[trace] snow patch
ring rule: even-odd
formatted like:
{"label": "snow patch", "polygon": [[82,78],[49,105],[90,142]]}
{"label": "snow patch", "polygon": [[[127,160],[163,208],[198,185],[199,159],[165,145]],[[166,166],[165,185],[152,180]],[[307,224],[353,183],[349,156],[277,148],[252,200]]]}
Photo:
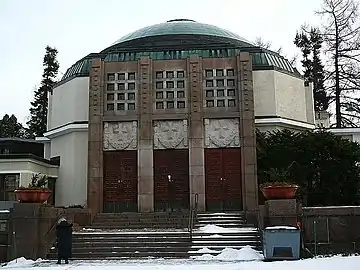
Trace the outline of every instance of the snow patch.
{"label": "snow patch", "polygon": [[279,229],[282,230],[280,229],[285,230],[298,230],[298,228],[290,226],[273,226],[269,227],[266,227],[265,230],[269,229],[269,230],[273,229],[277,230]]}
{"label": "snow patch", "polygon": [[214,256],[209,254],[205,254],[201,256],[193,258],[196,260],[210,260],[231,261],[260,261],[264,259],[264,257],[257,251],[253,249],[249,246],[245,246],[239,250],[228,248],[223,249],[218,255]]}
{"label": "snow patch", "polygon": [[25,257],[21,257],[16,259],[15,259],[7,263],[3,268],[20,268],[28,266],[31,266],[35,264],[36,263],[44,261],[41,259],[37,259],[36,261],[24,258]]}
{"label": "snow patch", "polygon": [[198,250],[191,252],[194,253],[201,253],[207,255],[205,254],[215,253],[219,253],[218,251],[212,250],[206,247],[204,248],[202,248]]}
{"label": "snow patch", "polygon": [[206,225],[199,228],[198,230],[205,233],[212,233],[214,234],[223,233],[237,232],[252,231],[250,232],[255,231],[257,230],[254,228],[226,228],[215,225],[209,224],[210,225]]}

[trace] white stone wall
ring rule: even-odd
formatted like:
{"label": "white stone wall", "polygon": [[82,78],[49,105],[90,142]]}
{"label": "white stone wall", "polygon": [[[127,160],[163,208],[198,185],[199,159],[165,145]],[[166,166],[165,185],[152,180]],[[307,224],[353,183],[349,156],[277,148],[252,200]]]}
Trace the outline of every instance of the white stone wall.
{"label": "white stone wall", "polygon": [[275,75],[273,70],[269,70],[259,71],[253,71],[253,88],[254,96],[255,116],[276,116],[276,109],[275,88],[274,77]]}
{"label": "white stone wall", "polygon": [[60,156],[60,164],[58,180],[56,182],[56,192],[55,203],[57,206],[82,205],[86,205],[87,193],[87,173],[88,151],[88,135],[87,131],[75,131],[58,136],[51,139],[51,157]]}
{"label": "white stone wall", "polygon": [[77,121],[87,121],[89,108],[88,109],[89,99],[89,77],[78,77],[80,78],[75,78],[53,89],[53,94],[49,96],[48,123],[48,130]]}

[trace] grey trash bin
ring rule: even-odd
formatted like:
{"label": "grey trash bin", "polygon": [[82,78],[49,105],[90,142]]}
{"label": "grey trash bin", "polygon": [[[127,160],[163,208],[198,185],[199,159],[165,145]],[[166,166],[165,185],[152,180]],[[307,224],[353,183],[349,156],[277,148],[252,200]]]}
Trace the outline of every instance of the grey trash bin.
{"label": "grey trash bin", "polygon": [[276,226],[272,227],[268,227],[263,230],[263,251],[265,260],[295,260],[300,259],[300,246],[301,242],[300,231],[298,228],[285,226]]}

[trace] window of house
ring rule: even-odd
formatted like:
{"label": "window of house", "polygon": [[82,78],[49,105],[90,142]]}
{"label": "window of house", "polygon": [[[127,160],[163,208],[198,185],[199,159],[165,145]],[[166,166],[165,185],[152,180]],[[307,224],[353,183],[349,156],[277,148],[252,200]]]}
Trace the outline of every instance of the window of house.
{"label": "window of house", "polygon": [[163,89],[163,82],[156,82],[156,89]]}
{"label": "window of house", "polygon": [[125,90],[125,83],[119,83],[118,86],[118,90]]}
{"label": "window of house", "polygon": [[217,107],[225,107],[225,101],[223,100],[217,100]]}
{"label": "window of house", "polygon": [[135,90],[135,83],[128,83],[128,90]]}
{"label": "window of house", "polygon": [[231,79],[227,80],[227,86],[233,87],[234,85],[235,87],[235,80]]}
{"label": "window of house", "polygon": [[184,81],[177,81],[177,88],[184,88]]}
{"label": "window of house", "polygon": [[107,91],[114,91],[115,89],[115,84],[111,83],[108,83],[107,86]]}
{"label": "window of house", "polygon": [[185,96],[185,92],[183,91],[177,91],[177,98],[184,98]]}
{"label": "window of house", "polygon": [[125,100],[125,93],[120,93],[116,96],[118,96],[118,100]]}
{"label": "window of house", "polygon": [[216,76],[220,77],[224,76],[224,71],[221,69],[217,69],[216,72]]}
{"label": "window of house", "polygon": [[129,103],[127,104],[128,106],[128,110],[135,110],[135,103]]}
{"label": "window of house", "polygon": [[174,78],[174,72],[172,71],[167,71],[166,74],[166,78]]}
{"label": "window of house", "polygon": [[122,111],[126,110],[125,109],[125,103],[117,103],[117,110]]}
{"label": "window of house", "polygon": [[217,90],[217,97],[223,97],[224,95],[224,90]]}
{"label": "window of house", "polygon": [[114,104],[112,103],[108,103],[107,106],[107,111],[114,111]]}
{"label": "window of house", "polygon": [[135,100],[135,93],[128,93],[128,100]]}
{"label": "window of house", "polygon": [[107,100],[109,101],[113,101],[114,99],[114,95],[112,92],[111,94],[107,94]]}
{"label": "window of house", "polygon": [[172,101],[168,101],[167,104],[167,108],[169,109],[173,109],[174,107],[174,102]]}
{"label": "window of house", "polygon": [[213,70],[209,69],[205,71],[206,78],[207,77],[213,77]]}
{"label": "window of house", "polygon": [[184,71],[177,71],[177,78],[184,78]]}
{"label": "window of house", "polygon": [[174,92],[170,91],[167,91],[166,94],[166,98],[172,98],[170,99],[174,98]]}
{"label": "window of house", "polygon": [[158,79],[162,79],[163,77],[163,71],[157,71],[156,74],[156,78]]}
{"label": "window of house", "polygon": [[135,80],[135,73],[133,72],[129,73],[128,74],[128,80]]}
{"label": "window of house", "polygon": [[224,80],[216,80],[216,86],[219,87],[223,87],[224,85]]}
{"label": "window of house", "polygon": [[174,88],[174,82],[172,81],[167,81],[166,84],[166,88]]}
{"label": "window of house", "polygon": [[206,80],[206,87],[213,87],[213,80]]}
{"label": "window of house", "polygon": [[156,99],[163,99],[163,92],[156,92]]}
{"label": "window of house", "polygon": [[164,105],[163,102],[156,102],[156,109],[164,109]]}
{"label": "window of house", "polygon": [[125,80],[125,73],[118,73],[118,80]]}
{"label": "window of house", "polygon": [[207,90],[206,93],[206,97],[214,97],[214,91],[212,90]]}
{"label": "window of house", "polygon": [[177,108],[185,108],[185,102],[183,101],[178,101],[177,104]]}
{"label": "window of house", "polygon": [[0,177],[0,200],[3,201],[17,201],[17,197],[14,191],[19,187],[20,174],[1,174]]}
{"label": "window of house", "polygon": [[108,73],[107,76],[107,80],[110,81],[114,81],[115,79],[115,74],[113,73]]}
{"label": "window of house", "polygon": [[227,90],[227,96],[235,96],[235,90],[234,89],[231,89]]}
{"label": "window of house", "polygon": [[227,76],[234,76],[234,69],[227,69]]}
{"label": "window of house", "polygon": [[212,100],[207,100],[206,103],[206,107],[214,107],[214,101]]}
{"label": "window of house", "polygon": [[236,103],[235,104],[235,100],[231,99],[233,100],[228,100],[228,107],[235,107]]}

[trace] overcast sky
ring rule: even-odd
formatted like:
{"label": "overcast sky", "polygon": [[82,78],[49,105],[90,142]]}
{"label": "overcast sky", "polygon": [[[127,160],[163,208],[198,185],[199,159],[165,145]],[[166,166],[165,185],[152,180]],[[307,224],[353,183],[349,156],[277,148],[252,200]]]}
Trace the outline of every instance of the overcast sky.
{"label": "overcast sky", "polygon": [[258,37],[272,42],[274,48],[283,47],[283,53],[290,57],[299,52],[293,44],[295,32],[303,23],[318,24],[319,18],[313,13],[320,8],[321,0],[177,0],[140,0],[136,1],[114,0],[0,0],[0,52],[1,56],[0,75],[0,118],[6,113],[15,114],[20,122],[26,122],[29,115],[29,106],[32,99],[34,87],[40,83],[43,69],[42,61],[46,45],[54,46],[59,50],[60,73],[65,73],[66,69],[78,60],[90,53],[99,51],[107,47],[122,36],[137,29],[150,25],[164,22],[171,19],[182,18],[192,19],[199,22],[215,25],[229,30],[251,41]]}

